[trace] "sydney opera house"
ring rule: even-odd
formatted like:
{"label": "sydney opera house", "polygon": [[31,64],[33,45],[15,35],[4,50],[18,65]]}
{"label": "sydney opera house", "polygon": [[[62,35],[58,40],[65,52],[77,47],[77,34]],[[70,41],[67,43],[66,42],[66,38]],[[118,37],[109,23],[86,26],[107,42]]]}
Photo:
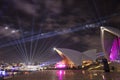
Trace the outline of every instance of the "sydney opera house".
{"label": "sydney opera house", "polygon": [[101,38],[103,51],[105,54],[107,59],[114,62],[120,62],[120,30],[110,27],[101,27]]}
{"label": "sydney opera house", "polygon": [[75,50],[63,48],[54,48],[55,51],[61,56],[62,60],[63,61],[58,62],[55,66],[57,68],[62,68],[67,67],[71,68],[81,66],[82,65],[84,61],[91,63],[97,59],[97,56],[98,58],[100,54],[101,55],[103,56],[103,52],[102,54],[100,53],[95,53],[98,51],[96,49],[92,49],[84,52],[80,52]]}

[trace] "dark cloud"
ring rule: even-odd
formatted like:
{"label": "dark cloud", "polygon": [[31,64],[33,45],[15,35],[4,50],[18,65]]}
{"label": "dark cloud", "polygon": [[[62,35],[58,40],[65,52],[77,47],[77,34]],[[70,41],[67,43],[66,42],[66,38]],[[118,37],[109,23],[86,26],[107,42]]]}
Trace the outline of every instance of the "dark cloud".
{"label": "dark cloud", "polygon": [[[15,8],[24,12],[27,14],[34,15],[32,16],[37,16],[39,14],[37,12],[38,6],[34,4],[32,4],[28,2],[26,2],[22,0],[13,0]],[[39,8],[40,10],[40,7]]]}

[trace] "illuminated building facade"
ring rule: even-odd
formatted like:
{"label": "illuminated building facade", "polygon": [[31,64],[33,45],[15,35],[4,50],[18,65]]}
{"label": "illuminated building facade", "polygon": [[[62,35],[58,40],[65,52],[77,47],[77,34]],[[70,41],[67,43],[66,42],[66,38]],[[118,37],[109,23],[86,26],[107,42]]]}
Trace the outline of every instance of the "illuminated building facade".
{"label": "illuminated building facade", "polygon": [[[81,53],[81,52],[75,50],[62,48],[54,48],[55,51],[62,57],[62,61],[61,61],[57,63],[56,63],[55,67],[58,68],[63,68],[67,67],[71,68],[81,66],[84,60],[94,60],[93,57],[95,57],[96,51],[96,49],[89,50]],[[88,56],[91,55],[92,55],[92,57]]]}
{"label": "illuminated building facade", "polygon": [[120,30],[110,27],[101,27],[101,35],[102,47],[107,59],[114,62],[120,62]]}

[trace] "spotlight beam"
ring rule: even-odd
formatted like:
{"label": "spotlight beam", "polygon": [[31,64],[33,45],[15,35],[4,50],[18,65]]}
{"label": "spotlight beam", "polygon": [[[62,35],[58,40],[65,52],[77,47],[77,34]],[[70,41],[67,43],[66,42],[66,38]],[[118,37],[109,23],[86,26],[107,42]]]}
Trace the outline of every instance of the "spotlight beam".
{"label": "spotlight beam", "polygon": [[[109,16],[103,17],[102,16],[101,21],[93,21],[96,23],[88,24],[80,24],[82,25],[79,24],[74,27],[70,28],[57,31],[58,30],[54,31],[53,31],[45,33],[39,33],[35,35],[31,35],[30,37],[24,37],[24,41],[21,39],[19,39],[20,43],[30,42],[31,41],[31,37],[33,41],[39,39],[47,38],[55,36],[69,33],[78,31],[87,29],[92,28],[100,27],[102,25],[100,24],[106,23],[106,20],[114,16],[120,15],[118,13],[120,12],[116,13],[115,13]],[[0,48],[9,46],[16,45],[16,40],[19,40],[17,39],[13,41],[10,41],[0,45]]]}
{"label": "spotlight beam", "polygon": [[[33,36],[27,37],[25,38],[24,36],[24,42],[22,39],[18,39],[20,40],[20,43],[30,42],[31,41],[31,37],[33,41],[39,39],[47,38],[55,36],[69,33],[74,32],[81,30],[83,30],[87,28],[93,28],[96,26],[99,26],[98,22],[97,24],[93,24],[81,26],[80,27],[70,28],[59,31],[54,31],[45,33],[41,33]],[[9,46],[17,44],[16,43],[17,38],[16,40],[5,43],[6,44],[2,44],[1,43],[0,48]],[[79,25],[78,24],[78,26],[79,26]],[[89,26],[90,27],[88,27],[88,26]],[[38,37],[39,37],[39,38],[38,39]]]}

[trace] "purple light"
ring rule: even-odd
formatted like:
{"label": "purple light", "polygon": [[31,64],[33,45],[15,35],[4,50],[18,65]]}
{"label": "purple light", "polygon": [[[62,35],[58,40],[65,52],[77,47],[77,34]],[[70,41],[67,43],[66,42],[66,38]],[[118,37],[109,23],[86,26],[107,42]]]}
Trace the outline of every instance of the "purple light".
{"label": "purple light", "polygon": [[59,68],[65,68],[66,67],[65,64],[58,64],[54,67]]}
{"label": "purple light", "polygon": [[55,67],[56,68],[65,68],[66,66],[64,63],[60,62],[56,64]]}
{"label": "purple light", "polygon": [[58,70],[57,73],[57,75],[59,79],[57,80],[63,80],[64,74],[65,76],[65,71],[63,70]]}
{"label": "purple light", "polygon": [[0,75],[6,76],[4,75],[6,75],[6,72],[4,71],[0,71]]}
{"label": "purple light", "polygon": [[109,56],[111,61],[118,60],[120,60],[120,38],[115,38],[117,39],[114,39],[111,50],[110,55],[111,56]]}

